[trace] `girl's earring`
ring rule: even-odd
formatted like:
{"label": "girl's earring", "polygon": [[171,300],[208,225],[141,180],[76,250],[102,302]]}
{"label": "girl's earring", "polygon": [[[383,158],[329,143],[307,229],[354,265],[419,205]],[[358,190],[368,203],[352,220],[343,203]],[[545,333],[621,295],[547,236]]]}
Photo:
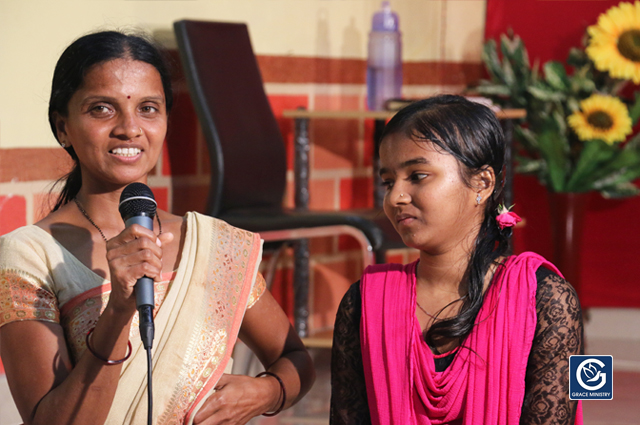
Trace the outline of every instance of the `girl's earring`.
{"label": "girl's earring", "polygon": [[480,205],[480,203],[482,199],[481,194],[480,196],[479,192],[476,198],[476,201],[477,205]]}
{"label": "girl's earring", "polygon": [[64,142],[62,142],[60,143],[63,148],[66,148],[66,143]]}

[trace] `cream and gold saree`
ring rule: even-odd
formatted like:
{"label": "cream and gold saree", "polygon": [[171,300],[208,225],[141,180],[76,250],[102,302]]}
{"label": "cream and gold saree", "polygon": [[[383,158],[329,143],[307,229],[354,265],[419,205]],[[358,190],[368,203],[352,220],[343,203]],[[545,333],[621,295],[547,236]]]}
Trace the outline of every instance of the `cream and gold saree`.
{"label": "cream and gold saree", "polygon": [[[195,213],[187,213],[187,227],[182,254],[177,270],[163,274],[162,282],[156,282],[155,337],[153,350],[154,424],[177,424],[188,423],[213,389],[228,364],[245,312],[264,291],[264,280],[257,274],[263,246],[258,235],[232,227],[221,221]],[[40,320],[61,323],[73,358],[78,360],[85,350],[85,335],[95,324],[106,305],[110,291],[109,283],[89,269],[63,247],[48,233],[36,226],[26,226],[0,238],[0,326],[18,320]],[[146,424],[146,354],[139,337],[136,317],[131,330],[132,356],[123,366],[117,391],[106,424]]]}

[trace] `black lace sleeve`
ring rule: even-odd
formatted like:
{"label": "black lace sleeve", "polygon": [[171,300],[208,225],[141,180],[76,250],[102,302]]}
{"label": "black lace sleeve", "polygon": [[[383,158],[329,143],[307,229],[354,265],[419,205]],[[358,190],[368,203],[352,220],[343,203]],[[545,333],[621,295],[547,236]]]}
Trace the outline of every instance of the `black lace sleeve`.
{"label": "black lace sleeve", "polygon": [[559,276],[544,268],[539,268],[537,275],[538,287],[536,295],[537,326],[527,367],[525,383],[525,395],[520,424],[568,424],[574,425],[577,402],[569,399],[569,355],[583,354],[583,329],[581,308],[574,288]]}
{"label": "black lace sleeve", "polygon": [[331,363],[331,400],[330,423],[334,425],[350,425],[371,424],[362,360],[360,341],[360,327],[361,309],[360,282],[356,282],[350,288],[341,301],[336,317],[334,332]]}

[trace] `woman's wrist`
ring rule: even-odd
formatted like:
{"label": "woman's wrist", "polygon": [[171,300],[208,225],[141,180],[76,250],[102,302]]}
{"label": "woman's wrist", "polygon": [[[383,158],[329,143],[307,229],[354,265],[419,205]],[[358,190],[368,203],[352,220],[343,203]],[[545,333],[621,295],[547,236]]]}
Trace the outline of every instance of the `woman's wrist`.
{"label": "woman's wrist", "polygon": [[286,402],[286,391],[282,379],[276,374],[272,372],[266,371],[257,375],[256,378],[264,378],[270,382],[269,389],[270,398],[266,398],[272,401],[268,405],[266,410],[261,413],[265,416],[275,416],[283,410]]}
{"label": "woman's wrist", "polygon": [[136,312],[136,308],[135,301],[129,302],[120,303],[111,296],[105,309],[101,315],[101,317],[107,317],[110,321],[114,320],[114,324],[122,324],[122,326],[126,326],[128,323],[130,324]]}
{"label": "woman's wrist", "polygon": [[[130,329],[132,324],[135,311],[129,314],[124,313],[115,308],[109,302],[100,316],[98,321],[92,331],[91,339],[93,350],[103,355],[117,346],[121,346],[126,350],[129,340]],[[123,354],[117,358],[124,357],[125,351],[119,354],[120,349],[117,349],[118,355]]]}

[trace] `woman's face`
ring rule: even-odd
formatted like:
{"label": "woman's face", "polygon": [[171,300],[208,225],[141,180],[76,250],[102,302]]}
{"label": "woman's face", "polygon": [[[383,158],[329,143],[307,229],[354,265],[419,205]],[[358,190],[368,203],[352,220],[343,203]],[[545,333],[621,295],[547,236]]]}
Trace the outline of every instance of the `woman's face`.
{"label": "woman's face", "polygon": [[160,75],[155,67],[144,62],[128,59],[116,59],[93,66],[88,72],[81,87],[74,93],[68,105],[68,117],[58,116],[56,121],[59,140],[73,147],[78,157],[83,177],[83,185],[91,185],[97,190],[126,185],[132,182],[146,182],[147,175],[156,164],[161,151],[167,128],[167,115],[164,91]]}
{"label": "woman's face", "polygon": [[476,200],[479,192],[484,198],[486,190],[474,190],[462,180],[458,161],[448,153],[442,152],[430,142],[416,141],[401,134],[391,134],[383,140],[380,149],[381,177],[386,189],[384,201],[384,211],[407,246],[419,249],[436,255],[447,252],[456,247],[470,248],[482,221],[485,202],[478,206]]}

